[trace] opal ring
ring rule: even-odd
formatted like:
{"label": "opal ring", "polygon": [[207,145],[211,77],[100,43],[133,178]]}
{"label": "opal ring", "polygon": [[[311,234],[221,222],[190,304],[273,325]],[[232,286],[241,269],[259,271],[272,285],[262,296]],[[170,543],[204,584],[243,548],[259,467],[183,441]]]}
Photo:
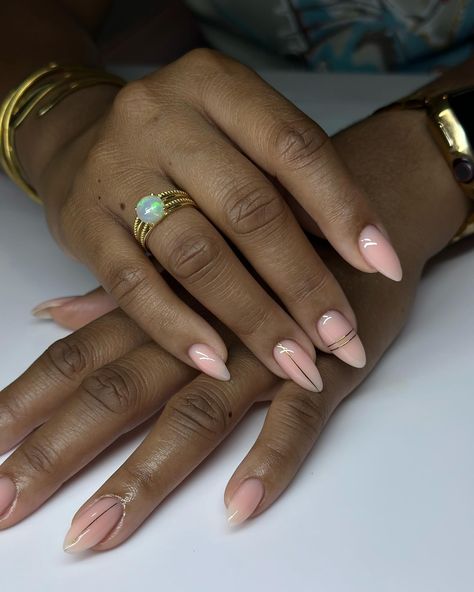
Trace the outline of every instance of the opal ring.
{"label": "opal ring", "polygon": [[169,214],[182,207],[191,206],[196,207],[196,203],[185,191],[179,190],[169,190],[156,194],[152,193],[140,199],[137,203],[135,208],[136,216],[133,228],[134,236],[145,251],[148,251],[146,243],[149,235],[153,228],[163,220]]}

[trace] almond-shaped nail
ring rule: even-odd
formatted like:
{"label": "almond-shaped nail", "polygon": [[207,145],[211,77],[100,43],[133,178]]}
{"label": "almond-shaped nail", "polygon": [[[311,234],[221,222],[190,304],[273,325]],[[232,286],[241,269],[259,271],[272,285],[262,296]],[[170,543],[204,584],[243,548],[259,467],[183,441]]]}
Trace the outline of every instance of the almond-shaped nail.
{"label": "almond-shaped nail", "polygon": [[386,237],[374,225],[368,225],[361,233],[359,239],[359,245],[361,253],[367,263],[385,276],[395,281],[400,281],[402,278],[402,268],[398,257],[394,249]]}
{"label": "almond-shaped nail", "polygon": [[242,483],[234,494],[229,503],[227,510],[227,519],[229,524],[234,525],[240,524],[248,518],[256,509],[264,495],[264,488],[263,484],[259,479],[253,478],[249,478]]}
{"label": "almond-shaped nail", "polygon": [[286,374],[296,383],[300,386],[308,390],[315,392],[322,392],[323,384],[319,371],[310,356],[304,351],[302,347],[292,340],[283,340],[274,347],[273,354],[276,361]]}
{"label": "almond-shaped nail", "polygon": [[331,310],[322,315],[317,326],[320,337],[332,353],[340,359],[348,364],[357,368],[361,368],[365,366],[366,362],[366,356],[364,348],[360,339],[356,331],[345,317],[339,311]]}
{"label": "almond-shaped nail", "polygon": [[108,496],[100,499],[80,513],[73,521],[64,541],[64,551],[71,553],[77,553],[82,552],[95,546],[105,539],[119,523],[123,516],[124,512],[124,507],[120,499],[116,497]]}
{"label": "almond-shaped nail", "polygon": [[0,519],[6,514],[12,505],[17,495],[17,489],[15,485],[11,479],[5,476],[0,476]]}
{"label": "almond-shaped nail", "polygon": [[32,309],[31,314],[37,318],[44,319],[51,319],[52,317],[50,311],[50,309],[59,307],[77,298],[75,295],[71,297],[66,297],[53,299],[45,301],[39,304]]}
{"label": "almond-shaped nail", "polygon": [[188,355],[197,367],[206,374],[221,381],[228,381],[230,378],[230,374],[228,369],[222,358],[218,355],[214,349],[209,346],[202,344],[195,344],[190,347],[188,351]]}

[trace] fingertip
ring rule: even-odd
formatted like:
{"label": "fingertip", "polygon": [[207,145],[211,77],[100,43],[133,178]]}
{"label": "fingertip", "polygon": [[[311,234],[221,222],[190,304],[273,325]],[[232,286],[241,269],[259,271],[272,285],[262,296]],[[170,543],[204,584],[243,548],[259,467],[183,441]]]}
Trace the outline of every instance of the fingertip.
{"label": "fingertip", "polygon": [[48,319],[52,320],[59,325],[69,330],[74,330],[78,329],[118,307],[115,300],[101,288],[95,290],[84,295],[49,300],[38,305],[32,310],[32,314],[37,318],[42,319]]}
{"label": "fingertip", "polygon": [[244,480],[239,486],[230,499],[227,508],[227,521],[230,526],[235,526],[247,520],[255,511],[264,497],[265,493],[265,488],[263,483],[259,478],[251,477]]}
{"label": "fingertip", "polygon": [[359,249],[366,262],[374,269],[392,281],[400,282],[403,276],[401,264],[397,254],[394,248],[386,235],[374,225],[368,225],[362,231],[359,238]]}
{"label": "fingertip", "polygon": [[199,343],[191,346],[188,351],[189,357],[197,368],[202,372],[218,380],[225,381],[229,381],[231,376],[223,358],[217,353],[215,349],[205,344]]}

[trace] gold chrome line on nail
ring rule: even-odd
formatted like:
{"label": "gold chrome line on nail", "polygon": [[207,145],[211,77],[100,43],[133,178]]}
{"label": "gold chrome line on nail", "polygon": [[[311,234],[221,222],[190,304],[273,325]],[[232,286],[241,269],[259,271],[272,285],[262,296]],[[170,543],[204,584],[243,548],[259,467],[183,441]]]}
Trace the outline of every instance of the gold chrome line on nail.
{"label": "gold chrome line on nail", "polygon": [[88,529],[98,520],[108,512],[118,505],[122,505],[120,501],[118,501],[105,510],[93,519],[75,538],[70,544],[65,547],[65,551],[67,548],[71,547],[77,543]]}
{"label": "gold chrome line on nail", "polygon": [[318,393],[321,392],[321,391],[314,382],[304,371],[298,364],[294,359],[291,354],[294,354],[294,351],[286,347],[280,343],[279,342],[276,346],[280,353],[285,354],[293,363],[303,375],[314,387]]}
{"label": "gold chrome line on nail", "polygon": [[357,336],[357,331],[356,333],[355,329],[351,329],[350,331],[339,339],[334,342],[330,345],[328,347],[331,352],[333,352],[345,346]]}

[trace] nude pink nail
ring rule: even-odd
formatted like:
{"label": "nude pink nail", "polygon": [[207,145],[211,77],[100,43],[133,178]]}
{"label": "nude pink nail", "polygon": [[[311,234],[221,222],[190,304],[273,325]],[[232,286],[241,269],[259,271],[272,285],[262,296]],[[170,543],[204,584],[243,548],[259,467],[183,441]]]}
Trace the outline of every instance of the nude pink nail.
{"label": "nude pink nail", "polygon": [[322,315],[317,326],[320,337],[332,353],[340,359],[348,364],[358,368],[364,367],[366,363],[366,356],[364,348],[360,339],[356,331],[345,317],[339,311],[331,310]]}
{"label": "nude pink nail", "polygon": [[221,381],[228,381],[230,378],[230,374],[228,369],[222,358],[218,355],[214,349],[204,344],[195,344],[190,347],[188,351],[188,355],[199,369],[206,374]]}
{"label": "nude pink nail", "polygon": [[0,476],[0,518],[5,515],[12,505],[17,495],[17,490],[15,485],[11,479],[5,476]]}
{"label": "nude pink nail", "polygon": [[31,314],[37,318],[44,319],[51,319],[52,317],[49,309],[59,307],[77,298],[75,295],[71,297],[65,297],[48,300],[41,303],[36,306],[32,309]]}
{"label": "nude pink nail", "polygon": [[300,386],[308,390],[315,392],[320,392],[323,387],[321,376],[315,364],[309,355],[304,351],[302,347],[292,340],[283,340],[276,345],[273,350],[273,354],[276,361],[286,374],[296,383]]}
{"label": "nude pink nail", "polygon": [[228,514],[227,519],[229,524],[234,525],[240,524],[248,518],[255,510],[264,496],[264,487],[262,482],[256,478],[249,478],[242,483],[234,494],[229,503],[227,510]]}
{"label": "nude pink nail", "polygon": [[400,281],[402,278],[402,268],[398,256],[387,238],[373,225],[368,225],[361,233],[359,239],[359,245],[361,253],[367,263],[385,276],[395,281]]}
{"label": "nude pink nail", "polygon": [[64,541],[64,551],[71,553],[78,553],[94,547],[107,537],[122,519],[124,512],[124,507],[122,501],[117,497],[107,496],[99,500],[78,514],[73,521]]}

